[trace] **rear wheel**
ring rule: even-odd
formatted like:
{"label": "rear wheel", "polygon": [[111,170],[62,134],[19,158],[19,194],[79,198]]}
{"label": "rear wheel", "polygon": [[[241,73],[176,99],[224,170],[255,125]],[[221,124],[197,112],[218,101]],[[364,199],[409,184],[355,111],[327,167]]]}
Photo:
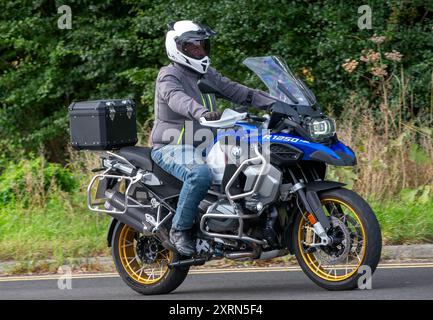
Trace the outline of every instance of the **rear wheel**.
{"label": "rear wheel", "polygon": [[169,268],[168,264],[176,261],[180,258],[177,253],[170,251],[162,246],[160,242],[154,237],[148,237],[144,236],[128,226],[122,223],[118,223],[115,228],[112,241],[112,254],[118,272],[124,282],[135,291],[145,295],[169,293],[177,288],[185,279],[189,271],[189,267],[183,267]]}
{"label": "rear wheel", "polygon": [[373,274],[379,262],[381,251],[381,234],[379,225],[374,213],[366,201],[354,192],[343,188],[323,192],[319,196],[324,211],[330,218],[332,228],[327,233],[335,240],[332,245],[315,247],[310,244],[319,243],[319,238],[314,232],[311,224],[306,217],[306,213],[297,215],[292,241],[296,257],[302,269],[311,280],[323,288],[330,290],[344,290],[356,288],[358,284],[358,279],[364,272],[364,268],[359,269],[363,266],[368,266]]}

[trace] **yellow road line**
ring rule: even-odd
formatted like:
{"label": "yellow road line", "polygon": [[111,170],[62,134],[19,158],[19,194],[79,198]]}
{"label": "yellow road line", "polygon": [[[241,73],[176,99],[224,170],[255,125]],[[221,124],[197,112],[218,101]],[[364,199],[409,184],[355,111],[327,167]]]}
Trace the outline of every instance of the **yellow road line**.
{"label": "yellow road line", "polygon": [[[256,267],[234,268],[196,269],[190,271],[190,274],[208,274],[231,273],[263,272],[271,272],[284,271],[286,272],[301,271],[301,268],[297,266],[291,266],[289,267]],[[0,277],[0,282],[26,281],[45,280],[57,280],[63,275],[59,274],[57,275],[24,276],[10,276]],[[377,269],[391,269],[414,268],[433,268],[433,263],[429,262],[430,263],[416,263],[400,264],[396,263],[384,264],[379,265]],[[93,274],[73,274],[71,279],[81,279],[104,278],[110,278],[119,277],[118,273],[97,273]]]}

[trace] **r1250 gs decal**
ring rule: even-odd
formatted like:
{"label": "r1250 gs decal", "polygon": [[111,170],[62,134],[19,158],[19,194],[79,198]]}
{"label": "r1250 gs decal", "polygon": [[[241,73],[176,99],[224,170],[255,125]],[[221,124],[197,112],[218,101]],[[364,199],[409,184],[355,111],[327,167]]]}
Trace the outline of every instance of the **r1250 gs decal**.
{"label": "r1250 gs decal", "polygon": [[268,135],[264,135],[262,138],[262,141],[266,141],[269,140],[273,142],[282,141],[286,142],[301,143],[310,144],[310,142],[306,140],[301,139],[297,137],[288,136],[273,134],[274,135],[269,134]]}

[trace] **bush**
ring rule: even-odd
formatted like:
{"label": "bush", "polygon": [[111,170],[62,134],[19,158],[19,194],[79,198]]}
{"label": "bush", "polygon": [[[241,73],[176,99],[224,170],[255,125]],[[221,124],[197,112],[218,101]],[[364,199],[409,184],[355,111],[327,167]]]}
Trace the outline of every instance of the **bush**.
{"label": "bush", "polygon": [[0,205],[5,205],[17,202],[21,202],[25,206],[35,205],[44,206],[46,200],[49,195],[49,191],[55,191],[72,192],[79,184],[68,169],[63,168],[58,164],[50,163],[46,162],[44,158],[39,157],[31,160],[22,160],[16,164],[12,162],[8,164],[3,172],[0,176]]}

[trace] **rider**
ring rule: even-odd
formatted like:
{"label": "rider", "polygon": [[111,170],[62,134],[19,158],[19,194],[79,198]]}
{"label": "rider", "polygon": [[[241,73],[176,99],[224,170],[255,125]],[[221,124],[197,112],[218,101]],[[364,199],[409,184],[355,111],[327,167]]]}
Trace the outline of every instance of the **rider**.
{"label": "rider", "polygon": [[202,116],[209,121],[219,120],[222,114],[216,109],[214,96],[201,94],[196,82],[201,78],[211,82],[227,99],[237,104],[246,105],[251,105],[258,108],[266,109],[276,101],[260,90],[254,90],[230,80],[223,76],[210,66],[210,37],[216,34],[212,29],[197,22],[186,20],[169,24],[169,30],[166,35],[165,47],[168,57],[172,62],[168,65],[161,68],[156,81],[155,100],[155,119],[153,128],[151,133],[152,149],[151,157],[160,167],[183,182],[183,186],[179,196],[176,212],[173,218],[170,239],[180,254],[192,257],[195,253],[195,242],[190,231],[197,213],[199,204],[206,194],[212,182],[211,171],[197,152],[198,146],[209,133],[200,125],[199,120]]}

